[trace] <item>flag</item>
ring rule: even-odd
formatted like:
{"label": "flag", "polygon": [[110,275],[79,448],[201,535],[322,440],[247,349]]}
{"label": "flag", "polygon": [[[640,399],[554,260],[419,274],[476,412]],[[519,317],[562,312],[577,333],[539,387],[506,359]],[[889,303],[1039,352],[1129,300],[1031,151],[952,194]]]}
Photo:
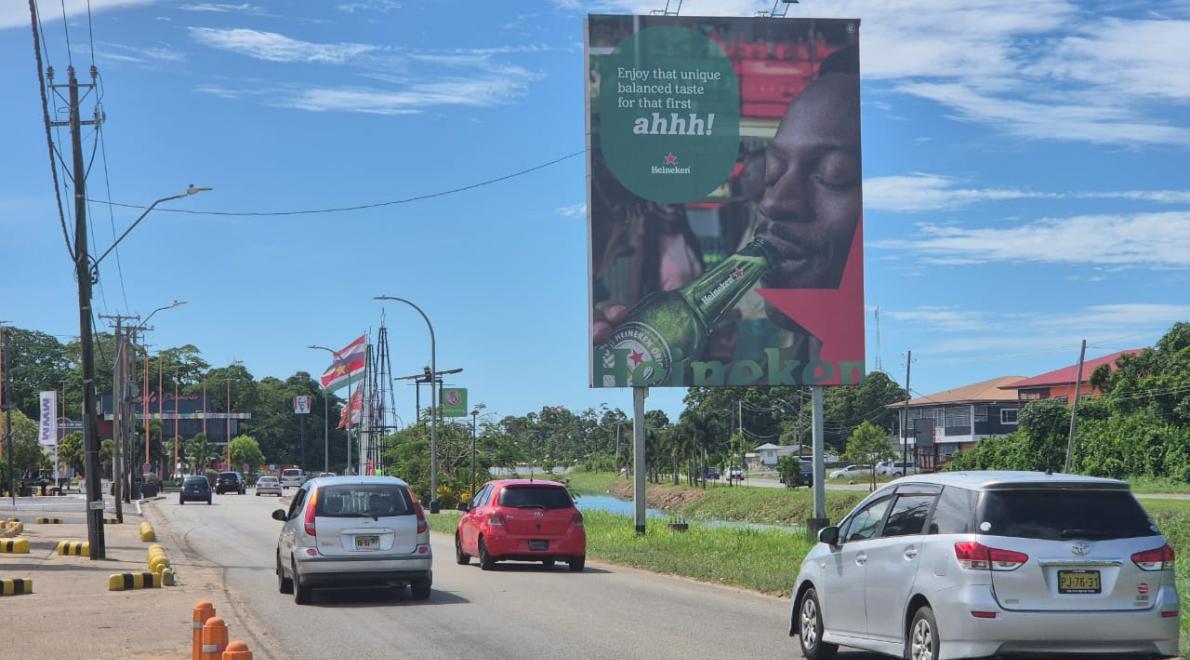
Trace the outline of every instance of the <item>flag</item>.
{"label": "flag", "polygon": [[349,428],[358,425],[360,420],[362,409],[362,387],[354,392],[349,401],[344,407],[341,412],[338,428]]}
{"label": "flag", "polygon": [[336,391],[363,378],[366,362],[366,343],[365,336],[361,336],[340,351],[334,352],[334,360],[330,367],[321,377],[321,383],[325,391],[330,392]]}

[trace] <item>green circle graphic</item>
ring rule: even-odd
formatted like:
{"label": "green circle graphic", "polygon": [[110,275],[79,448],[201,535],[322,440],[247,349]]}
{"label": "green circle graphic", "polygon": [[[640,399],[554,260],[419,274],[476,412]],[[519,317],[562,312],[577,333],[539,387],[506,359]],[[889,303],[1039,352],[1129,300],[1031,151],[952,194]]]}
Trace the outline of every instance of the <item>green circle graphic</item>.
{"label": "green circle graphic", "polygon": [[738,82],[732,64],[720,47],[695,30],[673,27],[647,28],[624,39],[613,53],[600,61],[599,120],[600,143],[605,162],[619,181],[636,195],[652,201],[667,203],[701,200],[726,180],[738,156],[740,103]]}

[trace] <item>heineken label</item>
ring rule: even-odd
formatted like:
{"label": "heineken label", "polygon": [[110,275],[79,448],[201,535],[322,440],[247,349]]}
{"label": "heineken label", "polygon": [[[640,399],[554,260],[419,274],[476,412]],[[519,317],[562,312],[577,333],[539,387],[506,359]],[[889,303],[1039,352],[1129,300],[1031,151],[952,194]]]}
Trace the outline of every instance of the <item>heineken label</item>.
{"label": "heineken label", "polygon": [[672,365],[672,351],[666,339],[653,327],[639,321],[629,321],[617,327],[605,344],[599,348],[598,358],[602,367],[602,384],[607,387],[643,386],[660,383],[668,376]]}

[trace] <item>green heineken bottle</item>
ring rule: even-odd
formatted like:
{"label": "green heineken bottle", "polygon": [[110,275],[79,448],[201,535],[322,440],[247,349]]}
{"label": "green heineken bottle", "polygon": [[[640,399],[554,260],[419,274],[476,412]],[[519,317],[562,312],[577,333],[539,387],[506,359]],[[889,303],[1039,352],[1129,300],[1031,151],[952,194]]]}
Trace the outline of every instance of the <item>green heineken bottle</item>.
{"label": "green heineken bottle", "polygon": [[712,328],[760,279],[777,261],[768,242],[758,238],[698,278],[679,289],[651,294],[631,309],[627,320],[615,328],[607,342],[594,348],[596,386],[618,387],[660,385],[668,382],[673,369],[681,367],[680,362],[699,355],[705,346]]}

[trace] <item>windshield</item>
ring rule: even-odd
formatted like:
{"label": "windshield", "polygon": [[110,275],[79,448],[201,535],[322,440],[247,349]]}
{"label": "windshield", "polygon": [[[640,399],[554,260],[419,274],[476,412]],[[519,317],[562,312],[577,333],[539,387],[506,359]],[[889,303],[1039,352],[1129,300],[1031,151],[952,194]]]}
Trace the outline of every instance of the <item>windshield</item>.
{"label": "windshield", "polygon": [[513,486],[504,488],[500,496],[499,505],[514,508],[543,508],[549,510],[570,508],[574,506],[573,502],[569,494],[564,488],[558,487],[522,486]]}
{"label": "windshield", "polygon": [[390,484],[344,484],[325,486],[319,489],[315,515],[321,517],[380,517],[406,515],[414,513],[413,505],[405,489],[399,486]]}
{"label": "windshield", "polygon": [[980,500],[976,526],[984,534],[1022,538],[1053,540],[1083,539],[1099,540],[1157,536],[1159,532],[1130,492],[1119,490],[995,490],[985,492]]}
{"label": "windshield", "polygon": [[294,477],[303,475],[301,469],[287,469],[282,472],[282,477]]}
{"label": "windshield", "polygon": [[273,483],[277,482],[276,477],[261,477],[258,481],[258,483],[263,484]]}

